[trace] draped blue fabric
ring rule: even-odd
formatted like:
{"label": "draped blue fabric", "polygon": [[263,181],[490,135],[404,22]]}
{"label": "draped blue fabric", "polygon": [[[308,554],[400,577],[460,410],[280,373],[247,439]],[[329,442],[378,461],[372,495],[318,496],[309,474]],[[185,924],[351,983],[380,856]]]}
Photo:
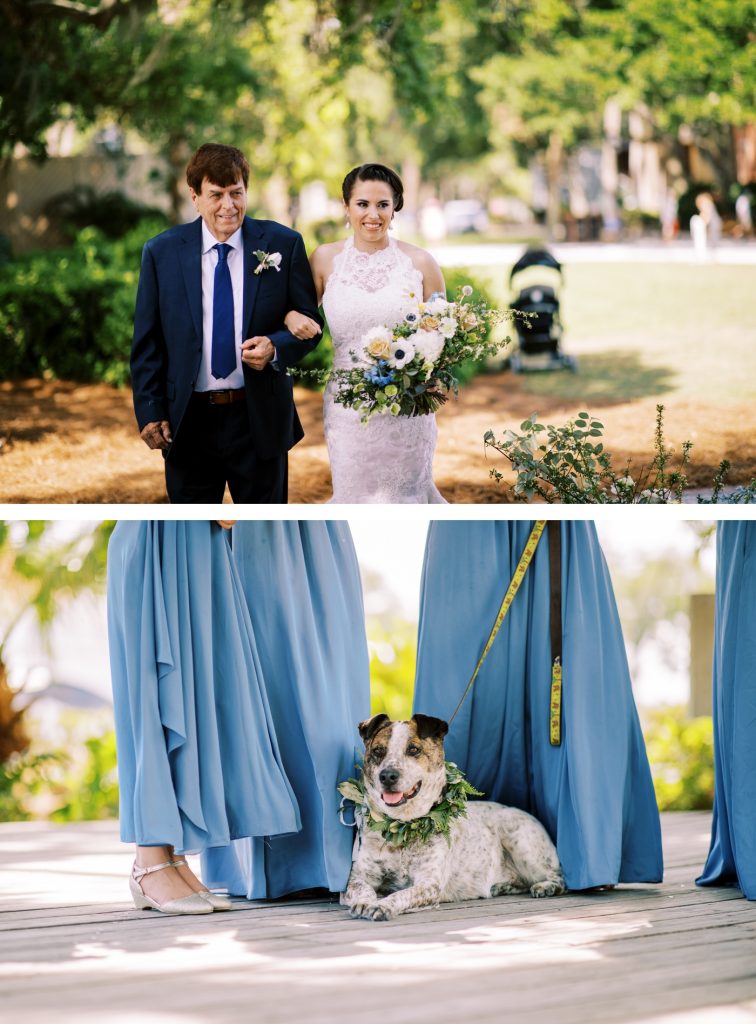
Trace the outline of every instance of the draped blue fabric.
{"label": "draped blue fabric", "polygon": [[713,672],[713,708],[715,763],[715,802],[710,849],[703,873],[697,880],[698,885],[737,885],[748,900],[756,900],[756,521],[733,521],[719,521],[717,529],[716,609]]}
{"label": "draped blue fabric", "polygon": [[[663,876],[660,824],[646,752],[633,696],[621,628],[609,575],[592,522],[562,522],[563,709],[561,746],[552,746],[548,740],[551,678],[548,535],[543,536],[525,578],[471,692],[454,721],[446,743],[447,755],[489,799],[529,811],[542,821],[556,845],[569,889],[580,889],[620,882],[659,882]],[[422,578],[415,711],[449,719],[477,662],[534,523],[525,521],[431,522]]]}
{"label": "draped blue fabric", "polygon": [[225,850],[213,849],[203,859],[203,876],[207,884],[228,887],[231,892],[253,898],[272,898],[308,888],[344,889],[349,875],[353,832],[339,823],[337,783],[351,775],[361,747],[356,724],[369,716],[369,669],[359,568],[346,522],[298,522],[246,521],[234,526],[232,544],[254,628],[284,766],[294,789],[302,817],[302,830],[297,835],[238,841]]}
{"label": "draped blue fabric", "polygon": [[108,624],[119,771],[121,839],[143,845],[173,845],[178,852],[197,852],[245,836],[295,831],[300,825],[296,801],[282,766],[251,624],[225,530],[208,522],[121,521],[112,534],[108,556]]}

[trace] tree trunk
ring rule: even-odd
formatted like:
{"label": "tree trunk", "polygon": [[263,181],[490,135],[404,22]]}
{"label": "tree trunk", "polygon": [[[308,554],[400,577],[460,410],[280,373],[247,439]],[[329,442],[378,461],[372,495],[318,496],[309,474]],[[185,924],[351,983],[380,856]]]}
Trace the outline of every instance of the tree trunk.
{"label": "tree trunk", "polygon": [[621,140],[621,124],[622,114],[619,102],[615,98],[611,98],[605,103],[603,122],[603,134],[601,160],[601,209],[603,237],[609,240],[616,240],[619,236],[621,224],[618,196],[619,177],[617,155]]}
{"label": "tree trunk", "polygon": [[549,143],[546,153],[546,171],[548,194],[548,198],[546,214],[546,223],[549,237],[552,241],[557,240],[560,234],[559,228],[561,221],[561,187],[560,189],[563,157],[563,146],[561,137],[556,132],[552,132],[549,138]]}
{"label": "tree trunk", "polygon": [[[13,178],[13,156],[9,154],[0,158],[0,194],[4,198],[0,210],[0,236],[4,235],[7,239],[7,245],[12,248],[12,237],[16,216],[14,212],[14,207],[17,197],[11,186]],[[0,261],[5,254],[0,249]]]}
{"label": "tree trunk", "polygon": [[168,163],[167,184],[170,200],[170,219],[173,224],[177,224],[183,221],[182,209],[186,198],[186,186],[185,177],[186,167],[190,155],[186,138],[182,136],[171,136],[169,140],[166,154]]}
{"label": "tree trunk", "polygon": [[22,712],[13,708],[14,693],[7,681],[7,672],[4,663],[0,659],[0,765],[4,764],[14,753],[20,753],[27,749],[29,742],[29,738],[24,728],[22,720]]}

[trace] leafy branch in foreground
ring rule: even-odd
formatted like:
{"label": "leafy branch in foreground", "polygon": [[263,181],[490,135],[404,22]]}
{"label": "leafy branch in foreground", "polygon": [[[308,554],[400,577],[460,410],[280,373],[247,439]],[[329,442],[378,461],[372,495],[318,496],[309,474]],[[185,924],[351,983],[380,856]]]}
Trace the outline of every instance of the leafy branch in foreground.
{"label": "leafy branch in foreground", "polygon": [[[657,405],[653,458],[649,466],[642,466],[634,477],[630,472],[630,460],[621,471],[613,466],[614,455],[605,448],[602,440],[604,424],[586,412],[580,412],[575,419],[560,427],[538,423],[537,412],[520,425],[521,434],[507,429],[499,440],[491,430],[484,435],[484,444],[509,460],[516,475],[513,494],[517,500],[529,501],[537,496],[549,503],[632,504],[681,502],[686,484],[692,441],[683,442],[678,457],[664,438],[663,405]],[[699,503],[756,503],[756,480],[728,495],[723,493],[730,466],[728,460],[722,460],[713,481],[711,498],[698,498]],[[489,475],[499,483],[504,478],[496,468]]]}

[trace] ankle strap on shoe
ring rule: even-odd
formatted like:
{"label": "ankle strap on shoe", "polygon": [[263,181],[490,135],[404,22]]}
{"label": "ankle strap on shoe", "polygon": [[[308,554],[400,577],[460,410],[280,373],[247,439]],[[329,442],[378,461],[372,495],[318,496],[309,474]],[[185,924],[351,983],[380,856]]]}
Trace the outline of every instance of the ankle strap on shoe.
{"label": "ankle strap on shoe", "polygon": [[185,856],[179,855],[178,857],[174,857],[169,864],[173,867],[178,867],[187,866],[188,868],[188,863]]}
{"label": "ankle strap on shoe", "polygon": [[174,866],[173,861],[166,861],[166,862],[156,865],[148,867],[143,867],[134,862],[132,873],[134,879],[138,884],[142,878],[149,874]]}

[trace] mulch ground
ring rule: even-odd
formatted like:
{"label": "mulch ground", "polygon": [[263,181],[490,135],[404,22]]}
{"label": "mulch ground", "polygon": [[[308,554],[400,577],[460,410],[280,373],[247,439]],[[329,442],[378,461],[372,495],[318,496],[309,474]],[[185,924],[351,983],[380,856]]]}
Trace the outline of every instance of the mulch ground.
{"label": "mulch ground", "polygon": [[[130,392],[106,386],[32,380],[0,383],[0,501],[7,503],[159,503],[165,501],[162,458],[141,443],[133,416]],[[528,378],[498,373],[478,377],[462,390],[458,401],[451,401],[438,413],[439,439],[434,466],[435,479],[444,496],[453,503],[505,503],[512,500],[506,462],[494,452],[487,455],[481,438],[489,428],[500,434],[505,428],[515,428],[536,409],[542,422],[561,424],[576,414],[580,403],[528,391]],[[678,452],[683,439],[695,443],[689,478],[691,487],[708,487],[722,457],[732,461],[729,483],[746,483],[756,475],[756,415],[751,401],[727,405],[677,400],[671,393],[664,398],[666,437]],[[322,503],[330,498],[331,486],[322,423],[322,398],[316,393],[297,388],[297,402],[306,437],[290,454],[290,503]],[[656,397],[646,397],[625,402],[593,402],[589,411],[605,423],[605,446],[614,453],[619,467],[629,458],[636,469],[652,459]],[[505,473],[505,484],[496,484],[488,475],[493,466]]]}

